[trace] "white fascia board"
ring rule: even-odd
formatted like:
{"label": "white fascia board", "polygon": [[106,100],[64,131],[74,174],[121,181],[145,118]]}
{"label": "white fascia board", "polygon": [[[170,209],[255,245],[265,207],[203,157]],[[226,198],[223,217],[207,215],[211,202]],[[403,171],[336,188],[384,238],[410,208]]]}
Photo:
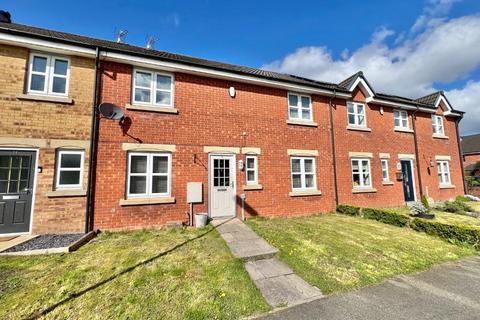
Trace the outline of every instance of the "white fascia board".
{"label": "white fascia board", "polygon": [[96,53],[96,50],[83,47],[60,43],[56,42],[33,38],[15,35],[8,34],[0,32],[0,43],[17,46],[25,47],[31,49],[50,52],[52,53],[67,54],[67,55],[74,54],[78,56],[95,57]]}
{"label": "white fascia board", "polygon": [[438,106],[439,108],[441,102],[443,101],[444,105],[447,107],[447,111],[449,112],[453,109],[452,108],[448,102],[443,96],[444,95],[439,95],[435,104],[435,108],[438,109]]}
{"label": "white fascia board", "polygon": [[[386,100],[372,98],[369,102],[381,105],[389,106],[392,107],[407,110],[417,110],[417,108],[418,107],[405,104],[388,101]],[[426,108],[419,107],[418,110],[423,112],[430,113],[435,113],[435,110]]]}
{"label": "white fascia board", "polygon": [[374,95],[373,91],[364,80],[360,77],[356,79],[356,80],[351,86],[349,89],[350,92],[354,92],[353,91],[356,87],[360,85],[362,90],[362,87],[366,92],[368,96],[367,99],[370,98],[372,98]]}
{"label": "white fascia board", "polygon": [[336,93],[332,90],[326,90],[299,85],[291,84],[284,82],[243,75],[222,71],[220,71],[173,62],[167,62],[159,60],[118,53],[103,51],[102,50],[101,55],[104,60],[130,64],[136,66],[157,69],[172,72],[180,72],[205,76],[216,78],[236,81],[240,82],[249,83],[271,87],[280,88],[301,93],[316,94],[326,96],[335,96],[341,98],[351,98],[351,94],[341,93]]}

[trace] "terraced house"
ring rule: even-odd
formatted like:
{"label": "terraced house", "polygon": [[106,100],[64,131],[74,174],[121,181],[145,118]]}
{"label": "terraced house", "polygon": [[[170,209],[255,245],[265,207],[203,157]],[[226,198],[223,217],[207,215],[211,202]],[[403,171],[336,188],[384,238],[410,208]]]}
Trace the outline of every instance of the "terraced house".
{"label": "terraced house", "polygon": [[[33,221],[56,206],[55,194],[62,194],[62,208],[47,220],[59,226],[85,208],[87,228],[116,229],[154,227],[168,223],[188,221],[189,202],[195,202],[193,212],[206,212],[210,217],[300,215],[333,211],[338,203],[385,207],[405,204],[425,195],[435,201],[450,199],[464,192],[458,130],[458,124],[463,114],[452,106],[442,91],[416,99],[394,96],[376,92],[361,71],[338,84],[312,80],[294,76],[206,60],[113,42],[14,24],[0,24],[1,38],[14,39],[2,52],[9,52],[18,46],[24,56],[15,69],[10,58],[2,57],[2,63],[9,72],[5,83],[19,82],[13,91],[3,92],[2,106],[11,116],[2,120],[3,143],[11,147],[17,139],[50,139],[83,141],[82,148],[68,148],[72,143],[60,145],[51,141],[42,145],[16,145],[15,149],[32,148],[51,155],[44,163],[32,165],[32,189],[37,185]],[[20,49],[19,38],[26,38],[52,43],[51,47],[80,47],[89,53],[62,54],[69,67],[63,76],[70,91],[61,97],[75,104],[60,104],[46,100],[52,99],[48,91],[42,93],[38,107],[54,108],[54,114],[45,115],[43,109],[30,114],[17,106],[33,95],[26,88],[36,81],[37,74],[55,78],[56,54],[34,47]],[[61,162],[63,156],[80,155],[81,168],[83,180],[75,180],[82,202],[64,201],[69,195],[57,185],[65,171],[69,181],[79,176]],[[124,116],[118,121],[96,115],[94,125],[90,126],[93,107],[102,103],[115,104]],[[93,162],[89,197],[80,194],[86,187],[88,157]],[[36,130],[36,121],[28,122],[29,117],[46,116],[49,121],[39,121],[48,129]],[[49,68],[45,74],[35,63],[37,50]],[[192,201],[186,188],[189,182],[201,187]],[[81,60],[89,74],[78,78],[75,67]],[[17,196],[20,188],[16,192],[2,191],[2,197]],[[65,126],[67,111],[76,118]],[[93,149],[86,146],[93,129]],[[95,57],[100,67],[95,74]],[[79,86],[86,89],[79,95]]]}

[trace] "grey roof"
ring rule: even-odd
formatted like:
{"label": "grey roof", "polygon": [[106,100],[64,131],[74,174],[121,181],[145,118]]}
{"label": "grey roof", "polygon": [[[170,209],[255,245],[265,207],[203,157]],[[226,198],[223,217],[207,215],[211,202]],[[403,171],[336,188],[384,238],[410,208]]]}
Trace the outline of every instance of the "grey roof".
{"label": "grey roof", "polygon": [[409,104],[414,105],[418,105],[422,107],[431,108],[433,109],[434,107],[433,105],[420,102],[410,98],[399,96],[382,93],[376,93],[376,97],[396,102]]}
{"label": "grey roof", "polygon": [[359,77],[363,77],[363,73],[364,72],[360,71],[356,73],[347,78],[341,82],[340,81],[339,86],[345,88],[345,89],[349,89],[356,80]]}
{"label": "grey roof", "polygon": [[461,140],[462,151],[464,154],[471,153],[480,153],[480,134],[473,134],[475,135],[463,136]]}
{"label": "grey roof", "polygon": [[343,92],[348,92],[347,90],[334,83],[313,80],[297,76],[231,64],[203,59],[194,57],[150,49],[112,41],[104,40],[62,32],[13,23],[0,23],[0,32],[26,36],[50,40],[92,48],[99,47],[111,51],[158,59],[163,61],[174,62],[217,70],[258,77],[273,80],[309,86],[310,87]]}
{"label": "grey roof", "polygon": [[415,101],[427,104],[434,105],[438,98],[438,96],[443,94],[442,90],[419,98],[415,100]]}

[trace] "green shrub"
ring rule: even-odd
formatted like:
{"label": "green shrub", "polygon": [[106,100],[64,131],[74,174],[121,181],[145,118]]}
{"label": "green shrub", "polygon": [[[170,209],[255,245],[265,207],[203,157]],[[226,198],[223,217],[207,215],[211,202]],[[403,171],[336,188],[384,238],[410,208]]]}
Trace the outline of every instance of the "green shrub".
{"label": "green shrub", "polygon": [[411,208],[410,207],[411,215],[415,216],[416,215],[424,215],[429,213],[429,209],[426,208],[422,203],[423,202],[414,202]]}
{"label": "green shrub", "polygon": [[460,201],[454,200],[456,201],[446,201],[442,207],[441,209],[444,211],[452,213],[460,214],[464,214],[467,212],[471,212],[474,210],[465,202]]}
{"label": "green shrub", "polygon": [[458,202],[468,202],[471,200],[466,197],[462,195],[460,195],[456,197],[455,201]]}
{"label": "green shrub", "polygon": [[431,208],[427,198],[425,195],[422,195],[421,198],[421,202],[426,209],[427,211],[427,213],[431,211]]}
{"label": "green shrub", "polygon": [[407,225],[410,219],[407,216],[393,212],[377,209],[368,208],[364,208],[362,211],[364,218],[371,219],[379,221],[383,223],[389,224],[401,227],[403,227]]}
{"label": "green shrub", "polygon": [[410,227],[415,230],[424,232],[430,235],[435,235],[453,242],[458,242],[465,243],[473,245],[476,249],[480,249],[480,229],[457,225],[451,225],[427,220],[423,219],[415,218],[410,223]]}
{"label": "green shrub", "polygon": [[338,205],[337,208],[337,212],[348,215],[355,216],[359,216],[361,211],[360,207],[347,205]]}

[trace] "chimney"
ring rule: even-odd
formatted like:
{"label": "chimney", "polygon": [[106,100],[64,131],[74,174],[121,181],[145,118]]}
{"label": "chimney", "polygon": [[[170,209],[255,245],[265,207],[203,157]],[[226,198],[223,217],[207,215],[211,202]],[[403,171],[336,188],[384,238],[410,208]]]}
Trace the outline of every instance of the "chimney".
{"label": "chimney", "polygon": [[11,14],[7,11],[0,10],[0,22],[5,23],[11,23]]}

